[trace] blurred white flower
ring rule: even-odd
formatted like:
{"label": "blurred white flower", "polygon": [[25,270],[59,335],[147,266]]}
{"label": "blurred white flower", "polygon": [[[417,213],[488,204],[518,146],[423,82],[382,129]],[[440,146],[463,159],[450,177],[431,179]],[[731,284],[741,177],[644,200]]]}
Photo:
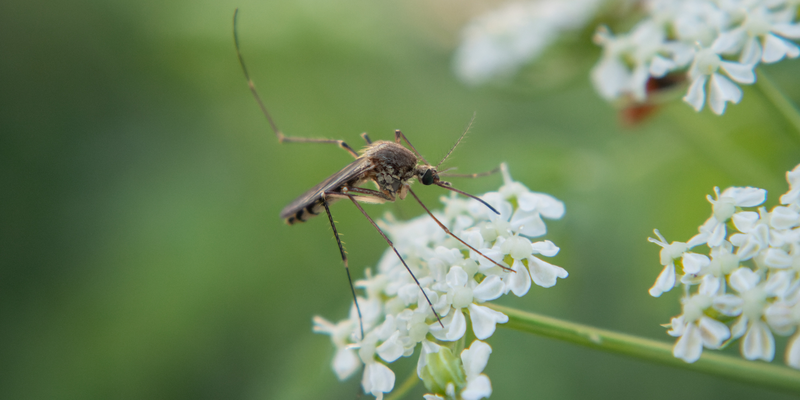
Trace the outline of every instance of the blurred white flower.
{"label": "blurred white flower", "polygon": [[463,29],[461,42],[454,57],[454,69],[458,77],[467,84],[478,85],[499,77],[507,77],[517,72],[519,68],[537,58],[561,33],[582,27],[591,18],[600,2],[599,0],[540,0],[536,1],[514,2],[474,19]]}
{"label": "blurred white flower", "polygon": [[[365,292],[367,298],[359,297],[364,331],[362,340],[358,316],[353,305],[348,318],[335,324],[314,316],[314,331],[329,334],[336,350],[333,367],[339,379],[345,379],[354,373],[361,364],[365,365],[362,381],[363,391],[380,398],[394,387],[394,373],[385,365],[413,354],[418,344],[423,343],[417,372],[426,384],[434,381],[426,378],[455,369],[463,370],[463,379],[456,375],[448,377],[450,385],[437,387],[429,397],[457,395],[464,399],[478,399],[491,394],[491,385],[487,376],[481,373],[491,349],[481,341],[491,337],[497,326],[508,321],[508,316],[485,305],[509,292],[519,296],[527,294],[532,282],[543,287],[553,286],[558,278],[566,278],[569,274],[562,268],[545,262],[538,257],[554,257],[560,249],[548,240],[532,242],[531,237],[545,235],[546,229],[543,218],[561,218],[564,213],[564,204],[549,195],[532,192],[523,185],[511,179],[506,166],[502,165],[504,184],[498,192],[488,193],[480,197],[502,213],[498,216],[476,200],[451,196],[441,198],[445,205],[444,212],[433,212],[455,234],[486,256],[511,269],[503,269],[476,252],[468,249],[450,237],[427,215],[405,222],[397,222],[390,216],[379,223],[401,253],[419,282],[419,287],[392,250],[388,249],[379,262],[375,275],[368,269],[365,278],[354,285]],[[469,325],[479,340],[462,353],[462,361],[454,357]],[[420,285],[441,319],[441,326],[420,289]]]}
{"label": "blurred white flower", "polygon": [[761,0],[645,0],[647,16],[628,33],[611,36],[605,27],[599,27],[595,40],[603,49],[603,54],[592,72],[592,80],[599,94],[607,100],[627,99],[643,104],[647,96],[646,91],[648,80],[662,78],[666,73],[685,74],[690,85],[683,99],[698,112],[708,103],[712,111],[719,115],[724,114],[727,102],[738,103],[744,94],[737,84],[753,84],[756,79],[754,70],[759,63],[773,63],[785,58],[800,57],[800,47],[790,40],[800,38],[800,24],[796,23],[798,2]]}
{"label": "blurred white flower", "polygon": [[[675,356],[692,363],[700,357],[703,348],[718,348],[729,340],[741,339],[741,354],[745,359],[771,361],[775,352],[775,335],[787,336],[795,333],[800,324],[800,207],[797,203],[796,189],[800,184],[800,165],[786,175],[791,190],[780,198],[784,206],[775,206],[769,213],[763,206],[754,211],[746,209],[761,206],[766,200],[766,190],[748,187],[732,187],[721,192],[714,187],[715,197],[707,197],[712,206],[712,215],[699,229],[700,233],[686,243],[676,242],[669,244],[659,232],[655,231],[658,239],[648,239],[661,247],[660,262],[664,267],[650,293],[655,297],[679,284],[684,286],[683,313],[672,319],[668,334],[679,338],[673,350]],[[800,370],[800,334],[796,334],[789,342],[786,352],[786,364]],[[687,251],[703,244],[710,250],[709,256]],[[675,265],[679,260],[685,274],[676,280]],[[730,223],[735,232],[728,232],[726,225]]]}

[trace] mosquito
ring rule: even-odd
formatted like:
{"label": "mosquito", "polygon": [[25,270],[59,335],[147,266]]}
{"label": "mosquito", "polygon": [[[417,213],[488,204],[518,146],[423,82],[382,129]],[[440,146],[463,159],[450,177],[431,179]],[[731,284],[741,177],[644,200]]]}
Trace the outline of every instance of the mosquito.
{"label": "mosquito", "polygon": [[[396,130],[394,141],[372,141],[365,132],[360,135],[367,142],[360,155],[342,140],[293,137],[287,136],[278,128],[259,95],[249,74],[240,50],[237,28],[238,8],[234,14],[234,39],[237,55],[249,87],[279,142],[326,143],[336,144],[356,159],[295,199],[281,211],[280,216],[289,225],[307,221],[325,211],[338,246],[345,269],[361,327],[361,337],[364,338],[363,323],[348,264],[348,259],[329,206],[341,199],[350,200],[389,245],[417,284],[440,325],[444,326],[438,313],[406,262],[392,242],[359,203],[375,203],[380,204],[405,199],[409,192],[432,219],[448,234],[470,249],[506,271],[515,272],[506,266],[500,264],[482,253],[454,234],[430,212],[409,185],[416,180],[427,186],[435,185],[477,200],[499,215],[497,210],[480,198],[455,188],[448,182],[441,180],[439,168],[465,136],[469,126],[441,161],[435,166],[429,163],[415,148],[400,130]],[[497,172],[499,168],[485,173],[466,175],[449,174],[448,176],[475,177]],[[378,190],[360,187],[367,182],[373,182]],[[401,142],[405,142],[408,147],[403,146]]]}

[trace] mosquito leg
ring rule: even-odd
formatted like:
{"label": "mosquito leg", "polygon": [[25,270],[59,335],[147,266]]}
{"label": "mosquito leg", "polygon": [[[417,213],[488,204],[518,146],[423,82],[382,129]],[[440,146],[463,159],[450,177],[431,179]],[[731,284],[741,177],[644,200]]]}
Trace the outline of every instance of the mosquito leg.
{"label": "mosquito leg", "polygon": [[368,145],[371,144],[372,144],[372,142],[367,133],[368,132],[365,132],[361,134],[362,139],[364,139]]}
{"label": "mosquito leg", "polygon": [[383,192],[375,190],[357,187],[343,186],[340,190],[341,193],[347,195],[351,193],[356,193],[369,196],[373,196],[379,199],[375,200],[384,200],[380,202],[388,201],[393,202],[397,199],[393,195],[387,194]]}
{"label": "mosquito leg", "polygon": [[436,223],[448,234],[469,248],[496,265],[500,267],[504,270],[510,272],[517,272],[507,267],[502,265],[497,262],[493,260],[476,249],[464,241],[454,234],[432,214],[429,209],[425,206],[413,191],[409,188],[408,190],[416,200]]}
{"label": "mosquito leg", "polygon": [[501,167],[499,166],[489,171],[479,173],[469,174],[463,174],[443,173],[439,173],[439,176],[446,177],[470,178],[475,178],[489,176],[497,173],[501,171]]}
{"label": "mosquito leg", "polygon": [[430,165],[427,161],[414,147],[407,138],[400,130],[396,130],[395,133],[395,142],[399,144],[401,143],[401,139],[405,141],[411,149],[425,164]]}
{"label": "mosquito leg", "polygon": [[358,153],[348,145],[342,140],[330,139],[304,138],[285,136],[282,132],[278,131],[276,134],[280,143],[288,142],[303,143],[326,143],[337,144],[341,148],[347,151],[351,155],[355,158],[359,157]]}
{"label": "mosquito leg", "polygon": [[410,274],[421,291],[442,328],[444,327],[440,317],[433,306],[425,291],[423,290],[416,277],[410,269],[403,258],[390,240],[378,226],[374,221],[364,210],[358,202],[353,196],[347,195],[353,203],[369,221],[394,251],[402,263]]}
{"label": "mosquito leg", "polygon": [[358,154],[348,145],[343,140],[303,138],[286,136],[277,126],[271,116],[257,91],[253,82],[249,74],[243,57],[240,50],[237,27],[238,13],[238,9],[236,9],[233,20],[234,30],[234,39],[236,51],[238,58],[249,87],[262,112],[267,119],[270,126],[278,139],[280,143],[288,142],[323,143],[334,143],[351,154],[354,158],[358,158]]}
{"label": "mosquito leg", "polygon": [[359,305],[358,306],[357,298],[350,272],[346,253],[335,225],[331,212],[330,212],[327,200],[323,193],[322,201],[331,225],[345,268],[349,284],[359,318],[360,329],[361,333],[361,339],[365,338],[364,337],[363,321]]}

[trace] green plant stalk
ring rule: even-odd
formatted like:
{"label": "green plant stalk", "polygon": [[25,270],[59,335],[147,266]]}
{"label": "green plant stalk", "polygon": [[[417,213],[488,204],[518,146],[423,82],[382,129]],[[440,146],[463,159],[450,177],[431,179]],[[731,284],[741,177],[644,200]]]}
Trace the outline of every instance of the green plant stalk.
{"label": "green plant stalk", "polygon": [[792,127],[795,133],[795,139],[800,139],[800,111],[781,91],[763,71],[762,69],[757,68],[757,81],[756,85],[765,96]]}
{"label": "green plant stalk", "polygon": [[800,372],[787,367],[783,367],[761,362],[751,361],[705,351],[699,360],[693,363],[687,363],[673,356],[671,344],[630,335],[596,328],[498,305],[486,304],[491,308],[506,314],[509,318],[508,323],[500,325],[502,327],[549,337],[600,350],[633,357],[652,362],[704,373],[737,381],[800,394]]}

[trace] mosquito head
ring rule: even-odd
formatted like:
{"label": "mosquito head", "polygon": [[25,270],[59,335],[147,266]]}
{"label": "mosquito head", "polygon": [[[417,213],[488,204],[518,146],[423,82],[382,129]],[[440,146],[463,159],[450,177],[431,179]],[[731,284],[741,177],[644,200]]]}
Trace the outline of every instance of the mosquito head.
{"label": "mosquito head", "polygon": [[421,165],[416,168],[415,174],[418,180],[424,185],[429,185],[434,184],[440,182],[439,174],[436,168],[430,165]]}

